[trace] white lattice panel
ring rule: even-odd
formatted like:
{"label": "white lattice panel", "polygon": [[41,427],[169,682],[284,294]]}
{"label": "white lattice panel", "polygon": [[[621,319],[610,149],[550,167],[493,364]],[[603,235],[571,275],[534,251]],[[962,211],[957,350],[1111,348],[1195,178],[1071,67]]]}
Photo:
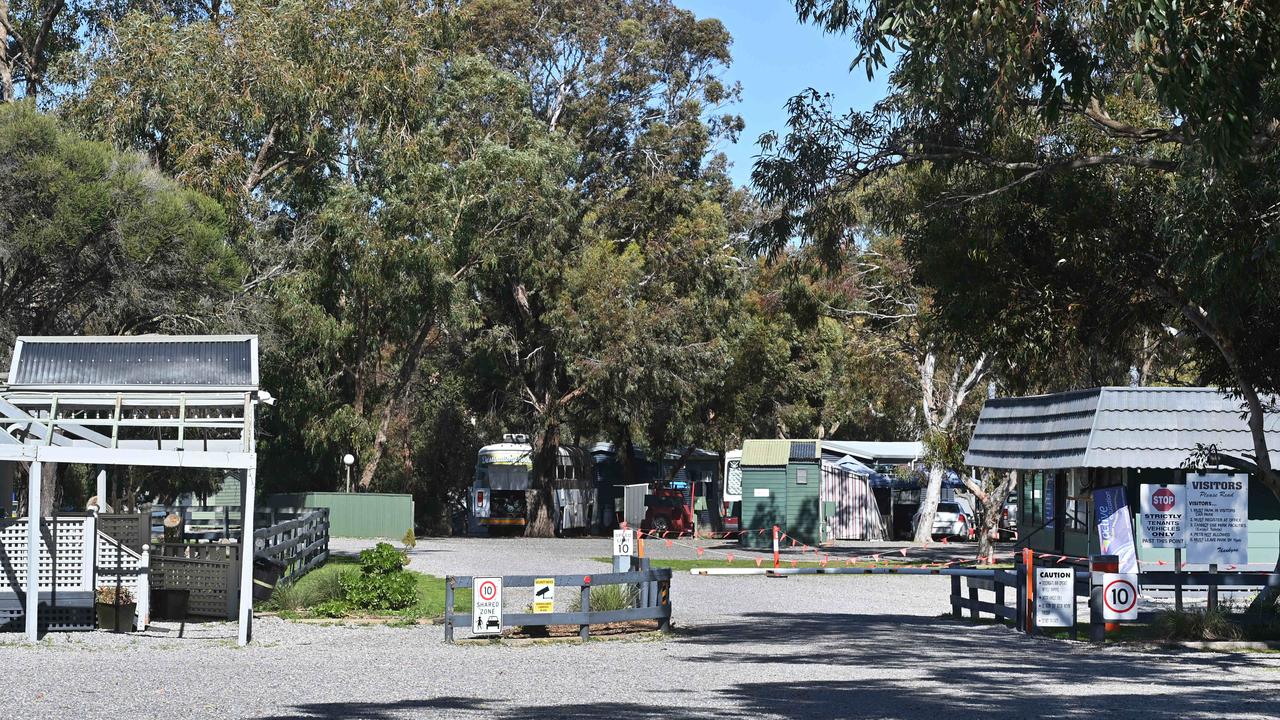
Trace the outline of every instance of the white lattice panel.
{"label": "white lattice panel", "polygon": [[121,586],[129,589],[137,598],[143,564],[141,556],[126,546],[123,546],[99,530],[97,549],[97,586],[116,586],[116,577],[119,573]]}
{"label": "white lattice panel", "polygon": [[[40,533],[37,586],[40,591],[58,590],[79,591],[92,589],[91,551],[88,543],[94,531],[93,517],[45,519],[40,524]],[[6,568],[6,586],[16,592],[24,592],[27,586],[27,519],[17,519],[0,522],[0,552],[4,555],[3,564]],[[11,572],[12,581],[8,581]]]}

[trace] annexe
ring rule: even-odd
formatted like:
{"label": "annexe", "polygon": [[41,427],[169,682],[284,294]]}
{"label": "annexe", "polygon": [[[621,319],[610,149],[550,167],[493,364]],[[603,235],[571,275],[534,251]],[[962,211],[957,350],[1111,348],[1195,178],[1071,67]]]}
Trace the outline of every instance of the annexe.
{"label": "annexe", "polygon": [[[1215,447],[1220,454],[1246,459],[1252,455],[1253,442],[1239,403],[1215,388],[1106,387],[1052,394],[986,400],[964,460],[970,467],[1013,472],[1017,475],[1019,543],[1040,551],[1082,557],[1098,551],[1098,539],[1092,523],[1092,489],[1122,484],[1131,511],[1137,514],[1140,484],[1184,484],[1188,473],[1216,468],[1185,469],[1198,446]],[[1280,503],[1256,480],[1249,487],[1249,569],[1274,569],[1280,547]],[[1134,533],[1140,562],[1171,562],[1173,551],[1142,548],[1140,522]],[[1268,417],[1266,425],[1273,464],[1280,459],[1280,416]]]}

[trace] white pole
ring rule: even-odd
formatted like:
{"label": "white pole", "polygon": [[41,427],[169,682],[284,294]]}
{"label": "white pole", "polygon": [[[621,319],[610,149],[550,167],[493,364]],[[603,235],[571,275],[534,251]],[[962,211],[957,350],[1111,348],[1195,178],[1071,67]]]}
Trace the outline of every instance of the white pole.
{"label": "white pole", "polygon": [[251,639],[253,574],[255,544],[253,535],[254,531],[256,480],[256,469],[250,468],[243,471],[241,481],[242,534],[241,541],[241,572],[240,583],[238,645],[245,646]]}
{"label": "white pole", "polygon": [[38,642],[39,567],[40,551],[40,536],[41,476],[41,464],[38,460],[30,463],[28,486],[27,564],[26,585],[25,636],[31,642]]}
{"label": "white pole", "polygon": [[105,467],[100,467],[96,479],[96,491],[98,503],[98,512],[107,512],[107,472]]}

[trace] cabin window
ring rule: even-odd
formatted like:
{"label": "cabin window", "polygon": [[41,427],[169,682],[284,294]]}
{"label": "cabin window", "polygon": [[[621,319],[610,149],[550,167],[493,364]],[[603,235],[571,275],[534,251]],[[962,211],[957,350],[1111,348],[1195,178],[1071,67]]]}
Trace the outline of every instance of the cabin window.
{"label": "cabin window", "polygon": [[796,474],[796,484],[801,485],[808,484],[807,469],[797,469]]}

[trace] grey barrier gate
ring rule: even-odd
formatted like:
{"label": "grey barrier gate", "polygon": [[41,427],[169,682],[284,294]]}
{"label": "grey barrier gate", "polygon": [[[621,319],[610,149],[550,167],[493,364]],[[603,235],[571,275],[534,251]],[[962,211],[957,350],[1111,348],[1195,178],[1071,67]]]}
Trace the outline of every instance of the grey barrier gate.
{"label": "grey barrier gate", "polygon": [[[524,626],[579,625],[579,638],[585,642],[589,637],[589,625],[644,620],[658,620],[662,631],[669,631],[672,612],[670,592],[671,569],[650,569],[646,558],[640,561],[641,569],[620,573],[557,575],[533,575],[503,576],[503,587],[533,587],[537,579],[552,577],[557,587],[580,587],[580,610],[575,612],[529,613],[502,613],[502,627]],[[636,607],[596,612],[590,609],[590,594],[593,587],[622,584],[637,586]],[[455,589],[473,587],[473,576],[447,576],[446,581],[444,632],[446,642],[453,642],[457,614],[454,610]]]}

